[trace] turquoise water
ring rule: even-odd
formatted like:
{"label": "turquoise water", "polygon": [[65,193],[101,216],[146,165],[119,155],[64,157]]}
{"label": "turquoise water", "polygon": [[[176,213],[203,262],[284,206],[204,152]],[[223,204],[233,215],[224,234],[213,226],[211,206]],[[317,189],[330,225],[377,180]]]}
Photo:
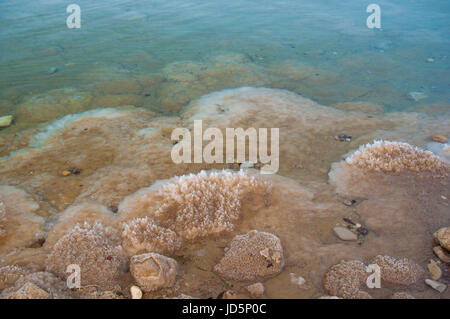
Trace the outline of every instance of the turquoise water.
{"label": "turquoise water", "polygon": [[[321,82],[303,89],[286,82],[278,86],[290,89],[324,104],[331,104],[355,100],[375,102],[388,109],[404,109],[418,104],[449,103],[450,82],[448,53],[450,48],[449,26],[450,3],[446,1],[378,1],[381,11],[381,29],[369,29],[366,25],[368,1],[247,1],[243,0],[219,1],[181,0],[163,1],[75,1],[81,8],[81,29],[69,29],[66,25],[68,1],[40,0],[31,2],[20,0],[0,2],[0,44],[1,48],[0,69],[0,89],[3,100],[8,100],[9,110],[23,101],[24,97],[60,88],[88,89],[93,83],[118,77],[134,78],[159,73],[169,63],[180,61],[194,61],[205,64],[213,56],[232,53],[245,55],[247,63],[261,67],[264,73],[274,62],[295,61],[336,75],[338,80]],[[212,90],[238,86],[224,76]],[[426,99],[416,101],[409,96],[408,92],[420,92],[426,94]],[[153,99],[149,104],[162,110],[165,104]],[[168,99],[172,93],[164,91],[155,94],[166,94]],[[241,85],[247,85],[243,75]]]}

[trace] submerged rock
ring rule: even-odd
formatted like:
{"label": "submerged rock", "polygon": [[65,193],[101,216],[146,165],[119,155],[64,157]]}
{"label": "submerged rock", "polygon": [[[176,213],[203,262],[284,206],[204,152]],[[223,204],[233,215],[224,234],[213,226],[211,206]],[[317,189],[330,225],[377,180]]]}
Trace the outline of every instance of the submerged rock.
{"label": "submerged rock", "polygon": [[177,263],[174,259],[155,253],[145,253],[147,254],[136,255],[131,258],[130,263],[130,272],[140,287],[146,292],[154,291],[163,288],[167,288],[171,287],[175,284],[177,272]]}
{"label": "submerged rock", "polygon": [[415,101],[417,102],[421,100],[426,99],[428,97],[425,93],[421,92],[410,92],[408,95]]}
{"label": "submerged rock", "polygon": [[439,266],[434,260],[430,260],[430,262],[427,266],[428,269],[430,273],[433,280],[439,280],[442,275],[442,272]]}
{"label": "submerged rock", "polygon": [[432,141],[442,143],[447,143],[448,139],[448,138],[441,134],[435,134],[437,135],[433,135],[431,138]]}
{"label": "submerged rock", "polygon": [[345,241],[354,241],[358,239],[357,235],[348,229],[348,228],[337,226],[338,227],[334,227],[333,230],[337,237]]}
{"label": "submerged rock", "polygon": [[0,128],[6,127],[10,126],[13,120],[13,116],[11,115],[7,115],[5,116],[1,116],[0,119]]}

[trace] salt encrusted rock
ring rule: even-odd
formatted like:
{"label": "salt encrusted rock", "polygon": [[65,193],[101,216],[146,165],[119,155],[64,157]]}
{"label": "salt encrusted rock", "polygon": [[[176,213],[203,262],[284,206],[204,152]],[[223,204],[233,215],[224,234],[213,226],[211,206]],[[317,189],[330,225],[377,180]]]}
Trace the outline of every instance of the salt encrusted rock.
{"label": "salt encrusted rock", "polygon": [[30,273],[19,278],[14,285],[9,288],[3,290],[0,296],[0,298],[8,298],[12,295],[17,297],[29,293],[29,296],[33,295],[41,297],[45,295],[42,291],[49,295],[45,298],[54,299],[65,299],[73,297],[71,291],[67,287],[66,282],[61,280],[51,273],[47,272],[36,272],[34,273]]}
{"label": "salt encrusted rock", "polygon": [[352,260],[350,261],[343,261],[331,267],[330,268],[325,275],[323,282],[325,290],[329,295],[347,299],[362,297],[368,297],[362,294],[360,287],[367,279],[366,267],[360,260]]}
{"label": "salt encrusted rock", "polygon": [[12,115],[8,115],[6,116],[1,116],[0,119],[0,128],[7,127],[11,125],[13,118],[13,116]]}
{"label": "salt encrusted rock", "polygon": [[259,282],[254,284],[253,284],[246,287],[247,291],[254,297],[262,297],[265,291],[265,288],[263,284]]}
{"label": "salt encrusted rock", "polygon": [[424,271],[419,265],[412,261],[406,258],[400,259],[396,259],[389,256],[385,256],[377,255],[371,263],[376,264],[380,267],[381,273],[381,279],[389,283],[405,285],[410,285],[416,283],[419,279],[423,277]]}
{"label": "salt encrusted rock", "polygon": [[272,234],[253,230],[246,234],[234,237],[220,262],[213,268],[217,273],[226,279],[231,280],[252,282],[270,277],[279,273],[284,266],[284,260],[283,249],[279,238]]}
{"label": "salt encrusted rock", "polygon": [[163,254],[172,254],[182,247],[182,240],[174,231],[157,225],[148,216],[143,218],[135,218],[123,224],[122,240],[122,244],[127,253],[132,255],[145,253],[148,252],[153,252]]}
{"label": "salt encrusted rock", "polygon": [[433,251],[440,260],[446,263],[450,263],[450,254],[445,251],[441,246],[435,246],[433,249]]}
{"label": "salt encrusted rock", "polygon": [[450,227],[444,227],[435,232],[434,235],[435,240],[438,242],[441,247],[449,251],[450,251]]}
{"label": "salt encrusted rock", "polygon": [[405,292],[398,292],[394,293],[391,297],[391,299],[415,299],[415,297]]}
{"label": "salt encrusted rock", "polygon": [[448,287],[444,284],[434,280],[429,279],[425,279],[425,283],[434,289],[441,293],[443,293],[447,288]]}
{"label": "salt encrusted rock", "polygon": [[14,265],[9,265],[0,268],[0,291],[1,291],[14,285],[15,282],[20,278],[28,274],[30,272],[29,271],[21,267]]}
{"label": "salt encrusted rock", "polygon": [[175,284],[177,272],[177,263],[174,259],[155,253],[145,253],[147,254],[136,255],[131,258],[130,263],[130,272],[142,290],[146,292],[157,290],[161,288],[167,288],[171,287]]}
{"label": "salt encrusted rock", "polygon": [[9,299],[48,299],[50,296],[47,292],[34,284],[29,282],[30,283],[27,283],[18,290],[7,297]]}
{"label": "salt encrusted rock", "polygon": [[337,237],[342,240],[347,241],[354,241],[358,239],[357,235],[351,231],[347,228],[339,226],[335,227],[334,226],[333,230]]}
{"label": "salt encrusted rock", "polygon": [[96,285],[106,290],[113,289],[119,282],[121,277],[125,271],[127,259],[119,242],[119,238],[117,232],[114,228],[105,226],[98,222],[91,224],[86,222],[81,225],[77,224],[72,230],[58,240],[46,261],[47,269],[55,274],[59,277],[65,280],[71,274],[66,271],[68,266],[73,264],[80,266],[81,276],[81,285]]}

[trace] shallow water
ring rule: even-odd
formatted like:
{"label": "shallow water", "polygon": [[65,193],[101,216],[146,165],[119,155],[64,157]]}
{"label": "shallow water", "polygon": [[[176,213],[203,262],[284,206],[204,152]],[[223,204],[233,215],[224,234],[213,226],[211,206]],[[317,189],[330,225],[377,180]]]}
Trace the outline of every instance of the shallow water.
{"label": "shallow water", "polygon": [[[243,199],[241,215],[233,230],[220,236],[189,242],[174,258],[181,264],[176,288],[149,293],[145,297],[177,296],[181,293],[203,298],[215,298],[225,290],[236,289],[241,297],[250,297],[243,283],[228,285],[213,270],[232,237],[254,229],[274,233],[279,237],[285,251],[286,265],[280,274],[264,281],[267,298],[316,298],[326,294],[322,282],[325,271],[342,259],[358,259],[368,263],[378,254],[411,258],[425,269],[429,259],[433,259],[432,238],[436,230],[450,225],[448,212],[449,176],[444,174],[435,180],[420,170],[403,174],[344,171],[335,173],[337,163],[357,148],[376,139],[400,141],[428,149],[439,156],[447,169],[450,157],[448,144],[430,141],[431,135],[442,134],[444,139],[450,137],[450,36],[450,3],[442,0],[420,1],[377,1],[381,8],[381,29],[369,29],[366,24],[367,15],[365,1],[267,1],[233,0],[229,1],[175,0],[171,1],[81,0],[76,2],[81,8],[81,29],[69,29],[66,25],[66,0],[7,0],[0,2],[0,116],[12,114],[15,119],[9,127],[0,128],[0,203],[5,205],[5,220],[0,205],[0,291],[3,265],[19,265],[35,272],[48,269],[47,257],[62,237],[78,222],[98,220],[119,230],[118,223],[146,215],[158,197],[152,193],[133,204],[134,196],[154,183],[156,190],[166,179],[203,170],[222,169],[239,170],[239,164],[174,164],[170,156],[172,130],[176,127],[192,127],[193,119],[203,119],[212,127],[280,127],[280,168],[278,174],[266,177],[273,185],[272,202],[261,201],[257,192]],[[441,295],[421,283],[410,287],[389,285],[371,293],[373,297],[388,298],[395,292],[406,291],[419,298],[450,298],[449,291]],[[343,218],[360,223],[369,229],[368,235],[359,236],[357,242],[342,242],[333,234],[333,226],[348,226]],[[127,271],[120,279],[122,293],[127,297],[133,280]],[[291,284],[291,272],[306,279],[306,285]],[[450,267],[444,264],[446,283],[450,283]],[[350,136],[349,140],[338,140],[339,133]],[[134,210],[124,211],[126,201]],[[93,297],[83,292],[74,297]],[[163,221],[166,228],[172,227],[170,221]]]}
{"label": "shallow water", "polygon": [[[382,11],[382,30],[366,28],[366,1],[353,1],[347,4],[340,1],[261,1],[257,4],[253,1],[140,1],[77,1],[81,8],[81,29],[67,29],[66,22],[66,1],[35,1],[31,4],[25,0],[4,1],[0,4],[1,90],[5,98],[17,103],[24,94],[43,92],[58,88],[87,88],[95,82],[123,76],[131,77],[161,72],[162,67],[171,62],[192,60],[202,62],[213,56],[225,53],[240,53],[248,57],[250,61],[265,68],[276,62],[292,60],[338,74],[339,81],[317,87],[302,94],[317,101],[332,104],[356,98],[384,105],[387,109],[406,108],[417,104],[407,94],[412,91],[423,92],[429,97],[418,104],[448,103],[449,97],[448,53],[450,48],[448,22],[450,6],[446,1],[378,1]],[[359,90],[356,96],[349,96],[348,90]],[[57,68],[56,73],[51,74],[51,68]],[[224,78],[223,88],[228,87]],[[431,58],[434,62],[427,62]]]}

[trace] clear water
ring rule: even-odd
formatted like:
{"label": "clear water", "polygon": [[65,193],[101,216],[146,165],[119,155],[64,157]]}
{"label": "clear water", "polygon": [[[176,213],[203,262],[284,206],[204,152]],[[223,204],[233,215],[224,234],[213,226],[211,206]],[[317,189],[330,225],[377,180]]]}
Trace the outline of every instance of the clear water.
{"label": "clear water", "polygon": [[[0,69],[0,91],[13,92],[13,103],[19,103],[21,95],[39,93],[58,88],[85,88],[95,82],[119,76],[134,76],[160,72],[163,66],[171,62],[188,60],[201,61],[211,56],[230,52],[244,54],[257,64],[265,67],[277,61],[296,61],[339,74],[339,81],[325,86],[321,85],[310,92],[298,92],[317,101],[329,104],[348,101],[348,91],[356,88],[365,88],[358,100],[374,101],[389,109],[406,108],[418,103],[407,95],[412,91],[425,93],[428,97],[420,104],[449,103],[450,82],[448,53],[450,48],[449,26],[450,2],[441,0],[421,1],[377,1],[381,8],[382,30],[370,29],[366,27],[366,11],[367,1],[266,1],[231,0],[227,1],[177,0],[129,1],[123,0],[75,1],[81,8],[81,29],[69,29],[66,25],[68,1],[38,0],[32,2],[21,0],[6,0],[0,2],[0,44],[1,48]],[[330,97],[329,90],[337,92]]]}

